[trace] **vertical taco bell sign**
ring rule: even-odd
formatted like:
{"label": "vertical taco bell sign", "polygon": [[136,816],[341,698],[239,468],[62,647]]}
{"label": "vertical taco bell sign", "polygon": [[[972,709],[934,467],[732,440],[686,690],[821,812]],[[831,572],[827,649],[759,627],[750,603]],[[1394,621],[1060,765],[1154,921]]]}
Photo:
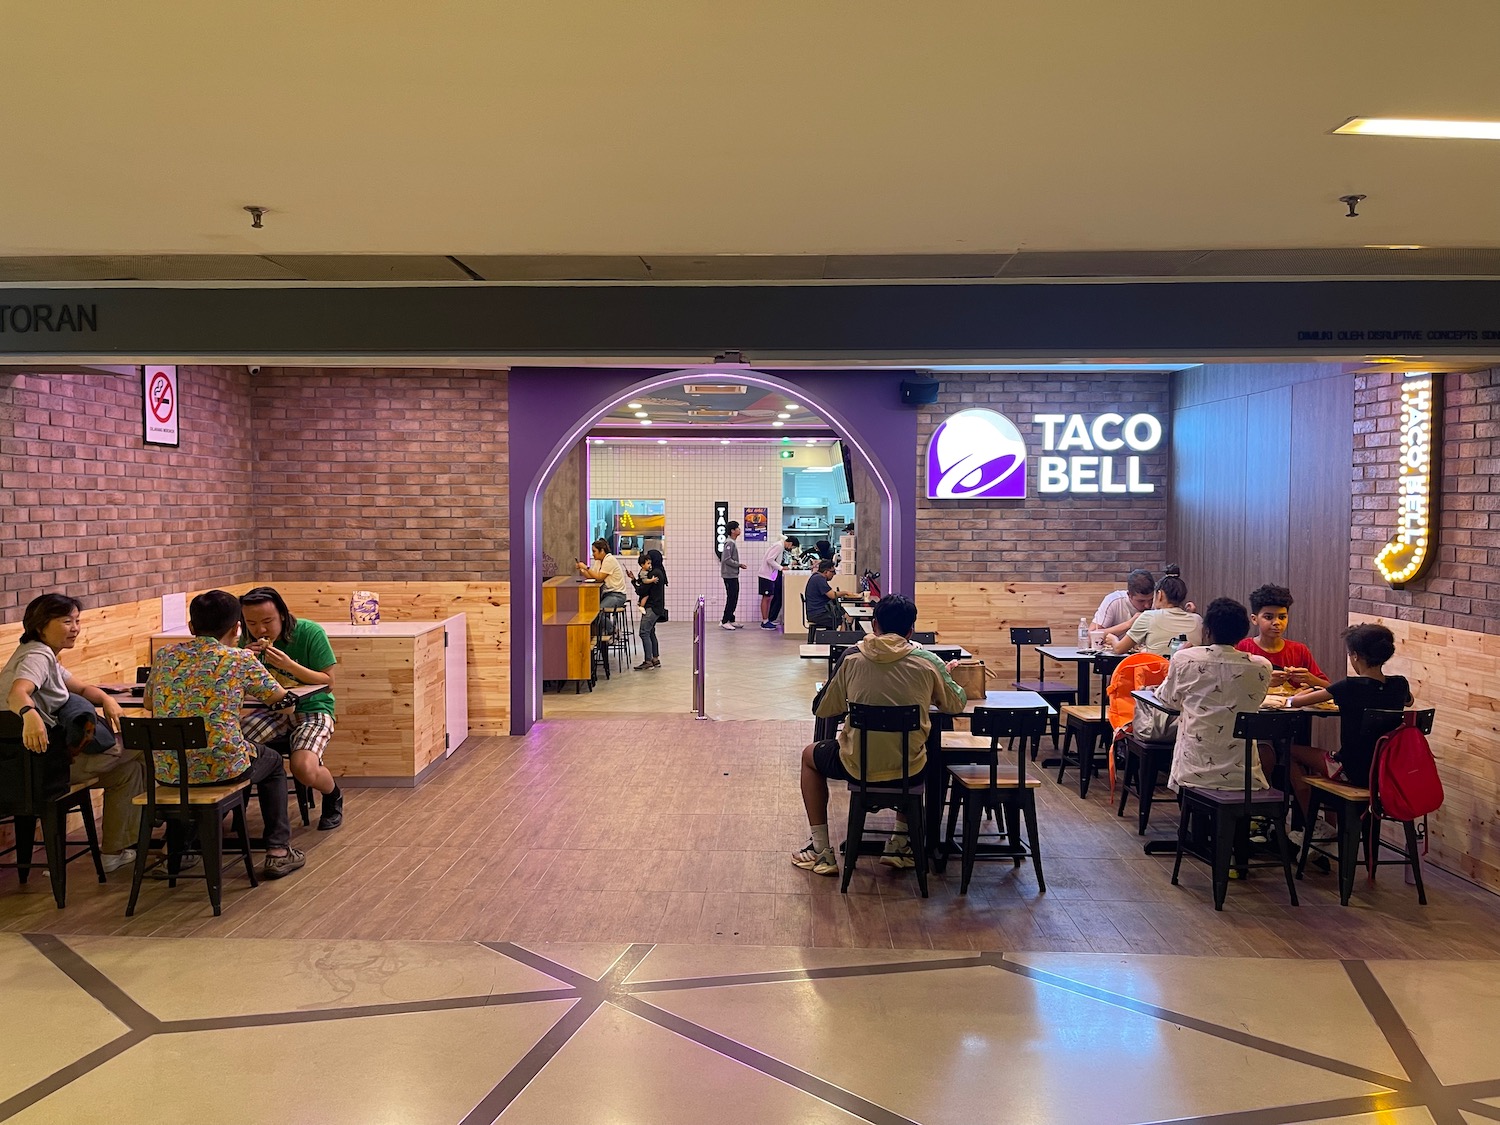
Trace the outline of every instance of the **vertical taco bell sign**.
{"label": "vertical taco bell sign", "polygon": [[930,438],[927,451],[927,497],[933,499],[1024,499],[1026,495],[1026,449],[1019,430],[1008,418],[991,410],[971,409],[958,412],[942,422]]}

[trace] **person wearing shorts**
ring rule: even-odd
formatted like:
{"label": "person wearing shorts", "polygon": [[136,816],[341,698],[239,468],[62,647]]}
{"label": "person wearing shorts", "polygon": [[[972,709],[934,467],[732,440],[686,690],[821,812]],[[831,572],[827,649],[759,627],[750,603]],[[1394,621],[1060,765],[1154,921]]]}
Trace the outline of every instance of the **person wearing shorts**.
{"label": "person wearing shorts", "polygon": [[[313,621],[295,619],[279,592],[270,587],[256,587],[240,597],[245,633],[243,645],[256,654],[279,683],[288,688],[309,684],[333,686],[336,658],[324,629]],[[335,702],[332,690],[301,700],[293,711],[253,712],[242,719],[242,732],[251,743],[264,744],[281,737],[289,738],[291,772],[298,782],[323,794],[318,830],[334,830],[342,824],[343,794],[330,771],[321,763],[334,728]]]}

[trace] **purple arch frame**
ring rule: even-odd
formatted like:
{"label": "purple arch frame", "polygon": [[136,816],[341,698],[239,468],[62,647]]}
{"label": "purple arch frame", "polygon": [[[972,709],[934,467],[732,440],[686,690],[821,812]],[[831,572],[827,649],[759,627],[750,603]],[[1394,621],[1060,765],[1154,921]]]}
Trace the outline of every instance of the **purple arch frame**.
{"label": "purple arch frame", "polygon": [[883,584],[887,590],[911,590],[914,576],[917,439],[917,411],[900,404],[900,384],[909,371],[800,371],[769,373],[737,367],[707,367],[677,369],[513,368],[509,376],[509,476],[511,616],[511,733],[524,734],[541,715],[541,682],[537,644],[540,632],[540,530],[542,493],[561,459],[616,404],[693,376],[736,381],[784,393],[809,406],[843,436],[874,477],[885,498]]}

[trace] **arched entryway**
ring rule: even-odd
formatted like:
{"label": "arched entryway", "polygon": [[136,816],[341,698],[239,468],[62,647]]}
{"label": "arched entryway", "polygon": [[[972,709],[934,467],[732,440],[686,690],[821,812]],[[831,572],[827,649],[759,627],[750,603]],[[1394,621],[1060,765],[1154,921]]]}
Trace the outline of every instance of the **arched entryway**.
{"label": "arched entryway", "polygon": [[541,676],[537,646],[541,616],[541,497],[558,464],[598,421],[619,404],[689,378],[723,378],[732,374],[733,380],[796,397],[818,413],[842,437],[876,482],[882,501],[883,574],[889,589],[910,589],[913,575],[916,441],[916,413],[900,403],[899,385],[904,372],[787,372],[774,374],[742,368],[703,367],[660,371],[609,369],[513,369],[510,378],[511,666],[511,731],[523,734],[541,714]]}

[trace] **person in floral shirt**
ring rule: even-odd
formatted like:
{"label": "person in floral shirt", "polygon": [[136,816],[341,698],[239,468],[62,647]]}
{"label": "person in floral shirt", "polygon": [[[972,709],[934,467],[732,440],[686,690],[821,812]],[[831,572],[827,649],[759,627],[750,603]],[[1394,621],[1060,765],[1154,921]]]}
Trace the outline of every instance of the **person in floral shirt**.
{"label": "person in floral shirt", "polygon": [[[279,878],[305,865],[305,854],[289,846],[290,824],[287,812],[286,779],[280,755],[268,746],[251,744],[241,733],[240,712],[245,698],[268,704],[279,704],[287,694],[251,651],[234,647],[241,627],[240,599],[227,591],[212,590],[194,597],[188,609],[192,640],[164,648],[155,655],[144,702],[156,717],[203,716],[208,737],[207,748],[188,752],[188,785],[218,785],[248,781],[256,783],[267,848],[264,875]],[[175,759],[158,758],[154,764],[158,782],[176,785],[179,771]]]}

